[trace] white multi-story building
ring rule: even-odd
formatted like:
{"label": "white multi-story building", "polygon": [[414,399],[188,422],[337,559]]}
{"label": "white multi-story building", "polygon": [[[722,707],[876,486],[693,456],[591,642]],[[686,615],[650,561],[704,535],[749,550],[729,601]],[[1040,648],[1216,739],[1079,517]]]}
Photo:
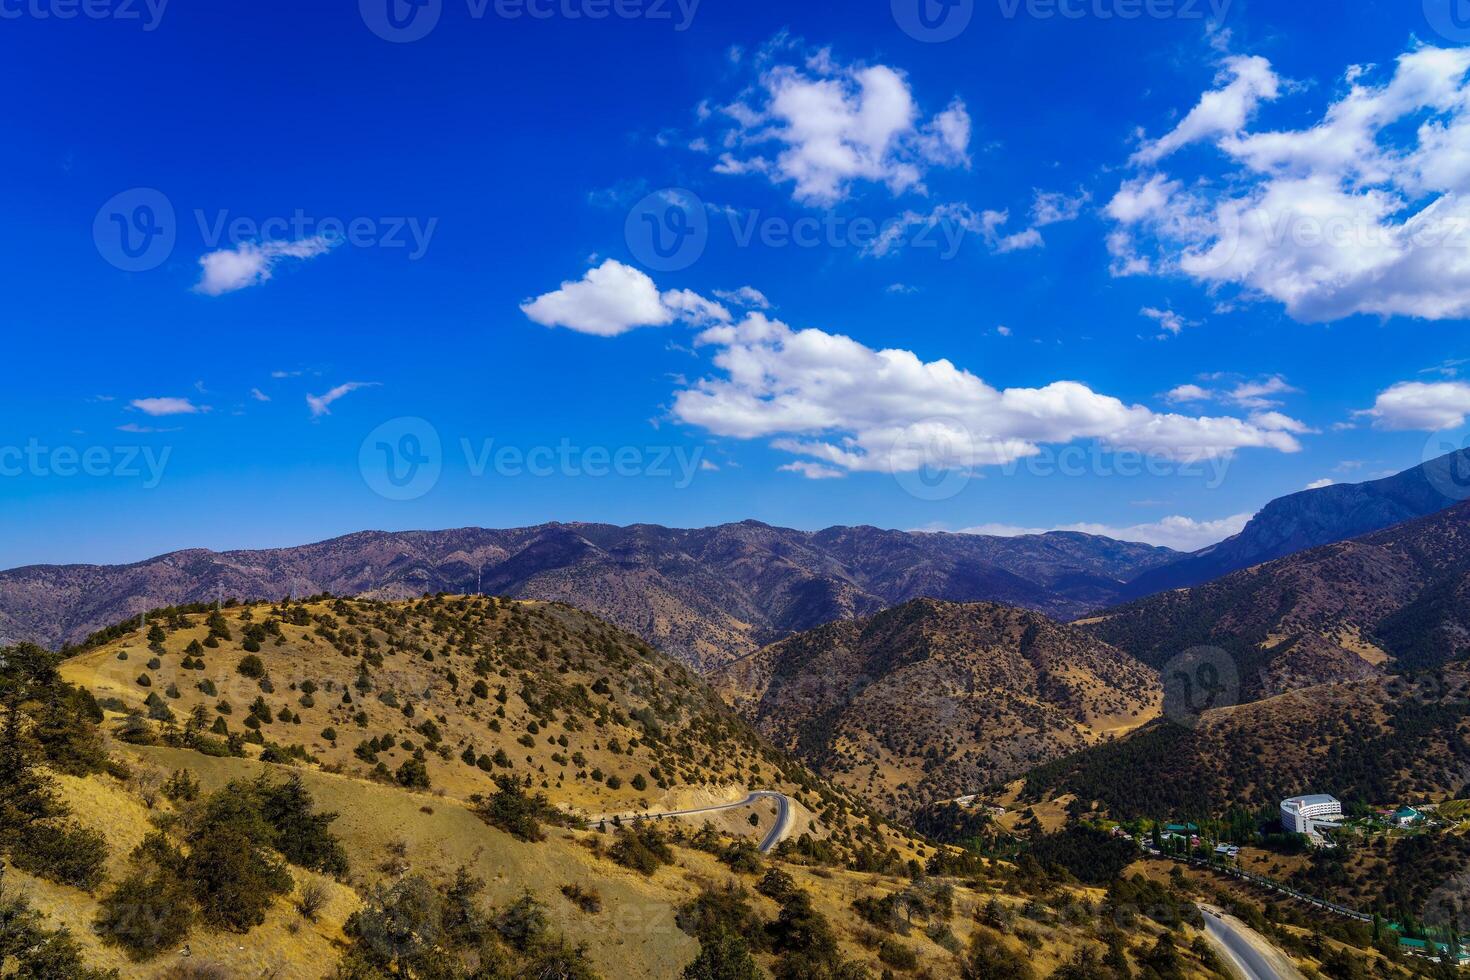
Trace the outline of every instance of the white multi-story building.
{"label": "white multi-story building", "polygon": [[1316,794],[1296,797],[1285,800],[1280,804],[1282,825],[1288,832],[1304,834],[1316,834],[1319,828],[1333,828],[1339,826],[1343,815],[1341,803],[1330,795]]}

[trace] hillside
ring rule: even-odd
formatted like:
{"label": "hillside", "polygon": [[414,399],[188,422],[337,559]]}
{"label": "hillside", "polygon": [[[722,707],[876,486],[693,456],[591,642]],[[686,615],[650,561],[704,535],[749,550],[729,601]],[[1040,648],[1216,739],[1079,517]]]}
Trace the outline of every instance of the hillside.
{"label": "hillside", "polygon": [[722,671],[712,679],[720,691],[778,745],[799,755],[818,771],[891,812],[906,813],[923,804],[964,795],[1143,722],[1157,713],[1161,694],[1156,676],[1147,667],[1079,630],[1055,623],[1036,613],[988,603],[962,604],[918,599],[867,619],[835,623],[783,640]]}
{"label": "hillside", "polygon": [[1067,618],[1117,598],[1123,581],[1176,555],[1164,549],[1068,532],[1012,538],[888,531],[864,526],[803,533],[751,521],[700,530],[678,530],[650,525],[553,524],[514,530],[467,529],[432,532],[366,532],[302,547],[238,552],[182,551],[126,566],[36,566],[0,572],[0,643],[33,642],[55,648],[152,608],[235,597],[269,599],[326,593],[398,600],[443,591],[568,602],[602,617],[695,667],[715,667],[794,631],[874,612],[914,597],[1003,601]]}
{"label": "hillside", "polygon": [[1193,554],[1141,574],[1126,586],[1122,595],[1129,599],[1207,582],[1233,572],[1312,548],[1359,536],[1438,512],[1470,497],[1470,450],[1452,453],[1386,478],[1357,484],[1339,484],[1303,491],[1270,501],[1237,535]]}
{"label": "hillside", "polygon": [[1417,669],[1470,655],[1470,503],[1352,540],[1336,543],[1235,573],[1205,585],[1143,599],[1079,624],[1091,633],[1157,668],[1182,651],[1200,645],[1218,646],[1229,657],[1240,680],[1238,699],[1251,700],[1299,687],[1339,680],[1373,677],[1390,668]]}
{"label": "hillside", "polygon": [[142,631],[136,622],[63,664],[62,677],[91,693],[108,712],[121,718],[119,738],[146,743],[167,740],[164,729],[188,729],[246,756],[315,765],[326,771],[463,798],[494,790],[496,776],[528,777],[560,807],[585,815],[671,810],[743,796],[745,787],[782,790],[822,810],[821,788],[788,759],[775,752],[687,668],[657,653],[638,639],[568,606],[480,597],[437,597],[401,603],[341,599],[227,607],[206,613],[163,611]]}
{"label": "hillside", "polygon": [[[1141,920],[1125,935],[1092,911],[1108,898],[1101,889],[912,842],[765,745],[688,672],[625,634],[564,606],[440,596],[406,603],[336,600],[161,611],[144,630],[135,623],[107,631],[67,663],[37,648],[8,648],[0,659],[0,847],[10,862],[0,892],[7,942],[5,967],[19,976],[97,980],[113,977],[444,978],[754,977],[760,975],[861,978],[894,970],[932,977],[1037,976],[1105,954],[1129,972],[1165,962],[1175,977],[1208,977],[1213,962],[1198,941],[1198,919]],[[769,826],[763,807],[725,818],[566,821],[565,811],[722,799],[755,784],[787,792],[803,813],[796,834],[764,857],[750,843]],[[509,757],[485,769],[456,753],[471,744]],[[371,735],[376,763],[358,751]]]}
{"label": "hillside", "polygon": [[1461,665],[1408,677],[1376,678],[1300,689],[1262,701],[1206,711],[1194,728],[1159,720],[1115,742],[1095,747],[1038,768],[1027,776],[1021,799],[1031,802],[1074,794],[1085,809],[1093,802],[1118,819],[1220,815],[1233,808],[1252,809],[1275,806],[1281,799],[1302,793],[1323,792],[1366,803],[1453,798],[1470,786],[1470,666]]}

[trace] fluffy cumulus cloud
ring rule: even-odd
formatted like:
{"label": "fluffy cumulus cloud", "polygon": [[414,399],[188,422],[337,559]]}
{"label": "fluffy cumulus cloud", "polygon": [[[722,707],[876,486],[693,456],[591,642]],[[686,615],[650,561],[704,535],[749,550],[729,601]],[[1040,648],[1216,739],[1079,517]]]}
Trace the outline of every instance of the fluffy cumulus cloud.
{"label": "fluffy cumulus cloud", "polygon": [[971,121],[964,103],[958,99],[926,118],[903,71],[884,65],[840,64],[825,50],[806,58],[802,65],[783,63],[796,53],[790,43],[776,43],[762,53],[757,83],[715,116],[725,124],[717,141],[721,150],[715,170],[728,174],[759,174],[777,183],[792,185],[794,197],[802,203],[824,206],[846,199],[854,185],[863,182],[882,184],[893,194],[923,190],[925,175],[934,167],[967,168]]}
{"label": "fluffy cumulus cloud", "polygon": [[1415,430],[1430,431],[1461,426],[1470,412],[1470,382],[1403,382],[1393,386],[1378,395],[1373,407],[1361,413],[1373,419],[1373,427],[1388,430]]}
{"label": "fluffy cumulus cloud", "polygon": [[703,329],[696,342],[714,350],[715,375],[698,380],[675,393],[673,415],[722,437],[770,439],[773,447],[798,459],[788,468],[813,478],[862,471],[906,473],[928,466],[968,469],[1011,463],[1041,453],[1043,445],[1094,439],[1108,447],[1190,461],[1214,458],[1248,447],[1295,453],[1300,447],[1292,420],[1265,414],[1251,419],[1161,413],[1099,393],[1076,381],[1058,381],[1039,388],[997,388],[946,360],[924,361],[906,349],[876,350],[847,337],[814,329],[799,330],[754,311],[741,320]]}
{"label": "fluffy cumulus cloud", "polygon": [[564,327],[578,332],[607,337],[616,336],[642,326],[666,326],[682,318],[696,323],[727,322],[732,318],[727,308],[687,290],[672,290],[662,294],[646,272],[608,258],[601,265],[589,270],[580,281],[563,281],[560,288],[524,302],[520,308],[532,321],[547,327]]}
{"label": "fluffy cumulus cloud", "polygon": [[232,249],[220,249],[200,257],[201,277],[194,289],[203,295],[216,296],[257,285],[270,279],[277,264],[286,259],[303,260],[320,256],[331,249],[332,241],[320,236],[293,241],[245,242]]}
{"label": "fluffy cumulus cloud", "polygon": [[964,529],[964,533],[984,534],[1009,537],[1045,533],[1052,531],[1068,531],[1090,534],[1166,547],[1179,551],[1192,552],[1216,543],[1239,532],[1251,518],[1251,514],[1238,514],[1212,521],[1199,521],[1185,516],[1168,516],[1156,522],[1121,526],[1092,523],[1078,523],[1049,528],[1031,528],[1001,524],[990,524]]}
{"label": "fluffy cumulus cloud", "polygon": [[1262,104],[1304,97],[1315,88],[1285,84],[1264,58],[1233,56],[1223,61],[1218,81],[1172,130],[1154,139],[1144,139],[1131,161],[1133,169],[1103,210],[1114,224],[1108,239],[1115,275],[1181,274],[1213,289],[1235,288],[1247,296],[1280,302],[1291,317],[1308,322],[1327,321],[1358,313],[1440,319],[1470,315],[1470,51],[1420,46],[1386,69],[1355,67],[1344,75],[1345,91],[1301,128],[1269,129],[1255,125]]}

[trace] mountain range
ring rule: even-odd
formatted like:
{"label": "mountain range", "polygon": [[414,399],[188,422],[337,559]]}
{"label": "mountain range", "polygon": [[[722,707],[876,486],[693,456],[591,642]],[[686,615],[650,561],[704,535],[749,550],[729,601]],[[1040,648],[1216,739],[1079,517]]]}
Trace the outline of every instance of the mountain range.
{"label": "mountain range", "polygon": [[1145,571],[1128,583],[1123,592],[1125,598],[1137,598],[1163,591],[1199,584],[1240,569],[1250,567],[1303,550],[1366,534],[1436,512],[1470,498],[1470,449],[1450,453],[1389,477],[1356,484],[1336,484],[1298,492],[1271,501],[1236,535],[1176,561]]}
{"label": "mountain range", "polygon": [[1398,670],[1423,669],[1470,656],[1470,505],[1469,501],[1430,516],[1242,570],[1195,588],[1159,594],[1121,607],[1079,625],[1157,669],[1188,649],[1202,645],[1217,647],[1232,660],[1241,700],[1254,700],[1304,686],[1379,675],[1391,664]]}
{"label": "mountain range", "polygon": [[[479,593],[568,602],[603,617],[700,670],[711,670],[794,633],[832,622],[860,618],[919,597],[965,602],[990,601],[1030,609],[1064,622],[1125,600],[1192,585],[1314,546],[1336,542],[1439,511],[1470,495],[1469,451],[1446,456],[1383,480],[1304,491],[1271,502],[1236,536],[1193,555],[1071,531],[1011,537],[839,527],[813,532],[779,528],[753,521],[689,530],[650,525],[548,524],[527,528],[392,532],[368,531],[297,547],[244,551],[184,550],[126,565],[31,566],[0,572],[0,643],[27,641],[54,647],[77,643],[98,629],[161,606],[233,597],[273,599],[326,593],[396,599],[438,592]],[[1352,666],[1328,651],[1336,667]]]}
{"label": "mountain range", "polygon": [[130,565],[33,566],[0,572],[0,643],[27,641],[52,646],[78,642],[94,631],[157,607],[222,598],[277,598],[325,593],[399,599],[444,591],[564,601],[599,615],[701,670],[741,657],[782,636],[839,619],[859,617],[919,596],[965,601],[992,600],[1068,618],[1117,599],[1126,580],[1179,556],[1167,549],[1072,532],[1012,537],[892,531],[868,527],[838,527],[807,533],[749,521],[698,530],[680,530],[651,525],[552,524],[512,530],[467,529],[417,532],[365,532],[299,547],[251,551],[184,550]]}

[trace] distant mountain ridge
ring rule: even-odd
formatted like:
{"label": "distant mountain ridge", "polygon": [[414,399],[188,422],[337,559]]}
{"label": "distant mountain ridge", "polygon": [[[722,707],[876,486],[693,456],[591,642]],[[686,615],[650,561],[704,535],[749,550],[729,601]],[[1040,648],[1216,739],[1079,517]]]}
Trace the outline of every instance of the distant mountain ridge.
{"label": "distant mountain ridge", "polygon": [[1237,572],[1194,588],[1161,593],[1114,609],[1077,625],[1156,668],[1165,668],[1170,659],[1195,646],[1215,646],[1231,659],[1243,702],[1317,684],[1370,678],[1390,670],[1419,670],[1470,657],[1470,501],[1432,515],[1349,540],[1326,545]]}
{"label": "distant mountain ridge", "polygon": [[650,525],[556,524],[505,530],[470,528],[443,531],[363,532],[300,547],[245,551],[183,550],[126,566],[33,566],[0,572],[0,642],[32,641],[53,647],[79,641],[95,630],[159,606],[229,597],[270,599],[326,593],[396,599],[438,592],[472,592],[568,602],[606,619],[702,670],[724,663],[791,633],[836,620],[865,616],[920,595],[961,601],[994,600],[1067,619],[1117,599],[1126,580],[1178,556],[1167,549],[1074,533],[1011,537],[893,531],[869,527],[836,527],[812,533],[747,522],[691,531]]}
{"label": "distant mountain ridge", "polygon": [[1237,535],[1174,562],[1142,573],[1124,588],[1124,598],[1137,598],[1172,589],[1193,586],[1227,574],[1314,547],[1349,539],[1443,510],[1470,497],[1470,450],[1463,450],[1440,457],[1387,478],[1356,484],[1337,484],[1299,492],[1270,501]]}

